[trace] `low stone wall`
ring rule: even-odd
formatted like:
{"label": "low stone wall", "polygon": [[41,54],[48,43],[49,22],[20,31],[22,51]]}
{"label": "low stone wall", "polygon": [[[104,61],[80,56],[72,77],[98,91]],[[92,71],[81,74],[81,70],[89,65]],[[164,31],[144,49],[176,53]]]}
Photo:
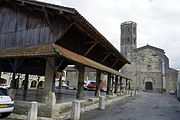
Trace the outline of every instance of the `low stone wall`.
{"label": "low stone wall", "polygon": [[[30,102],[20,101],[15,101],[15,104],[14,113],[22,115],[27,115],[29,110],[31,106],[31,103]],[[38,103],[38,116],[48,117],[52,117],[52,106],[46,104]]]}
{"label": "low stone wall", "polygon": [[[53,107],[49,105],[41,103],[38,103],[38,117],[55,118],[59,118],[57,117],[64,115],[62,114],[67,113],[71,111],[72,107],[72,102],[64,102],[66,103],[56,104],[53,109]],[[24,115],[26,116],[27,115],[29,110],[31,106],[31,103],[29,102],[19,101],[15,101],[15,108],[14,113]],[[100,98],[90,98],[87,100],[80,100],[80,102],[81,108],[85,108],[81,110],[84,111],[84,112],[98,107],[99,99]],[[115,95],[110,95],[106,96],[105,101],[106,99],[106,105],[112,103],[110,102],[116,101],[122,99],[127,96],[131,96],[130,95],[126,95],[118,94],[120,95],[113,94]]]}

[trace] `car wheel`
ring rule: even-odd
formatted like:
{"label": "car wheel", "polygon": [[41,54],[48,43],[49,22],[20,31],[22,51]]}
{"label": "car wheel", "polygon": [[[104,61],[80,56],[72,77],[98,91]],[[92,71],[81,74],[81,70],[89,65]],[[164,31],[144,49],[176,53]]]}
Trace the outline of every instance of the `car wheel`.
{"label": "car wheel", "polygon": [[10,112],[6,113],[1,113],[0,118],[4,118],[10,115],[12,113]]}

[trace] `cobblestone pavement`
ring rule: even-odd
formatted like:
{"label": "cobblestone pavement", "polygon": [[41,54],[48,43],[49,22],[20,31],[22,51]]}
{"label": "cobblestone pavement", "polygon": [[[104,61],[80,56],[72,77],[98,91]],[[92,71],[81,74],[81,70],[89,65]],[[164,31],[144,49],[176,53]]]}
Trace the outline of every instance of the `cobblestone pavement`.
{"label": "cobblestone pavement", "polygon": [[175,97],[176,96],[171,96],[166,94],[150,93],[144,92],[140,92],[134,97],[127,97],[129,98],[110,104],[112,105],[106,106],[106,109],[102,111],[97,109],[92,111],[81,114],[81,120],[180,120],[180,104]]}

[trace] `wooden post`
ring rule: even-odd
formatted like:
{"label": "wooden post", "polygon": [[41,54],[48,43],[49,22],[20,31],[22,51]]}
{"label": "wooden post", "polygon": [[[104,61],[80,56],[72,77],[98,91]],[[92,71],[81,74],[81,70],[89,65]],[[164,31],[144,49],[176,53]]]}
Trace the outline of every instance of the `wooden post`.
{"label": "wooden post", "polygon": [[106,94],[109,95],[111,90],[111,74],[109,72],[108,74],[107,87],[107,89]]}
{"label": "wooden post", "polygon": [[131,85],[129,81],[129,91],[131,89]]}
{"label": "wooden post", "polygon": [[23,100],[26,100],[27,93],[28,85],[29,74],[26,73],[25,76],[24,84],[23,95]]}
{"label": "wooden post", "polygon": [[2,73],[0,69],[0,71],[0,81],[1,79],[1,75]]}
{"label": "wooden post", "polygon": [[81,65],[77,66],[78,71],[79,69],[78,83],[78,87],[77,91],[76,98],[81,99],[83,99],[84,83],[84,79],[85,67]]}
{"label": "wooden post", "polygon": [[15,78],[16,74],[15,71],[13,71],[12,78],[10,85],[10,90],[9,94],[12,99],[15,99],[16,93],[16,91],[15,86],[16,86],[15,82]]}
{"label": "wooden post", "polygon": [[45,76],[44,88],[43,101],[44,102],[51,105],[55,105],[56,101],[55,92],[54,93],[55,85],[55,57],[53,56],[49,57],[47,57],[46,60]]}
{"label": "wooden post", "polygon": [[96,76],[96,85],[95,96],[99,97],[100,95],[100,84],[101,80],[100,82],[101,75],[101,72],[98,70],[97,69]]}
{"label": "wooden post", "polygon": [[61,89],[62,79],[62,72],[60,73],[59,82],[59,89]]}
{"label": "wooden post", "polygon": [[111,80],[111,92],[113,95],[114,91],[114,75],[110,76],[112,77]]}
{"label": "wooden post", "polygon": [[15,83],[15,78],[16,74],[15,71],[13,71],[12,78],[10,86],[12,89],[15,89],[16,84]]}
{"label": "wooden post", "polygon": [[116,74],[115,81],[115,86],[114,90],[115,88],[114,93],[117,94],[118,88],[118,76]]}
{"label": "wooden post", "polygon": [[16,95],[17,89],[17,82],[15,78],[16,76],[16,71],[20,66],[24,60],[24,58],[15,58],[14,61],[11,59],[9,59],[9,62],[11,66],[13,72],[12,79],[10,85],[10,92],[9,93],[12,99],[14,99]]}
{"label": "wooden post", "polygon": [[125,91],[126,95],[128,91],[127,87],[128,89],[128,80],[126,78],[126,82]]}
{"label": "wooden post", "polygon": [[122,77],[120,77],[120,93],[122,93]]}
{"label": "wooden post", "polygon": [[18,77],[19,78],[15,79],[15,88],[18,89],[19,87],[19,81],[20,75],[18,73]]}

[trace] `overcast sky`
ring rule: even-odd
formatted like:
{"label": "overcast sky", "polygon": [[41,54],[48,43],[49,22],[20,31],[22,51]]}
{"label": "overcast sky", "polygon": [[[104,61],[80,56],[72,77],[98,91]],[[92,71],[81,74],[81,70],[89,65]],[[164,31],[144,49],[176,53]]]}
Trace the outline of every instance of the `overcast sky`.
{"label": "overcast sky", "polygon": [[170,67],[176,68],[180,69],[180,30],[180,0],[40,0],[42,1],[68,7],[75,8],[83,16],[103,35],[120,51],[120,23],[127,21],[133,21],[137,23],[137,43],[138,47],[144,46],[148,44],[165,50],[167,56],[168,56],[170,63]]}

